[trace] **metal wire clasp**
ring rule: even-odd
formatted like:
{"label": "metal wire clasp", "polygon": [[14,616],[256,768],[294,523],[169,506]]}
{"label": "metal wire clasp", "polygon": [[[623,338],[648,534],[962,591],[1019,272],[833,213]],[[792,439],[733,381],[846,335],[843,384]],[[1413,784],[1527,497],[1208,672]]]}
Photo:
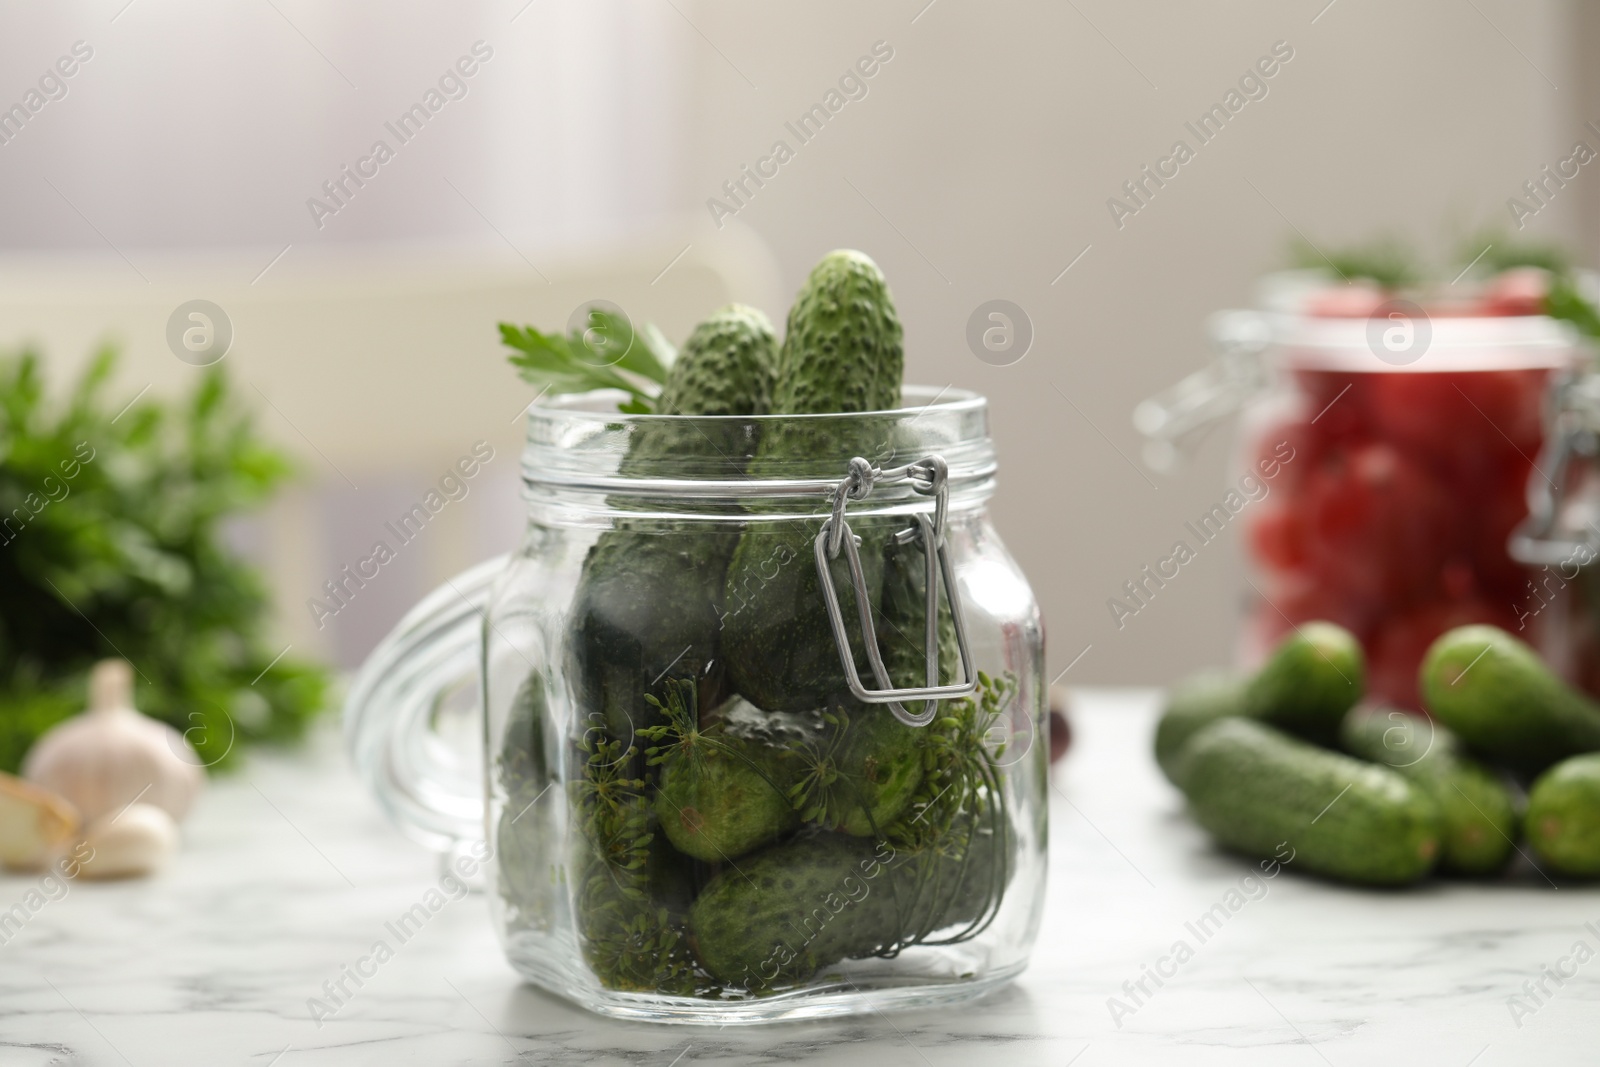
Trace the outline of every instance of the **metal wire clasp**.
{"label": "metal wire clasp", "polygon": [[1592,461],[1600,451],[1600,374],[1579,372],[1556,380],[1546,398],[1545,443],[1529,477],[1527,492],[1529,514],[1509,536],[1508,554],[1519,563],[1532,566],[1585,565],[1600,557],[1600,531],[1591,523],[1583,530],[1562,529],[1567,510],[1570,468],[1575,460]]}
{"label": "metal wire clasp", "polygon": [[[861,702],[886,704],[899,721],[918,728],[932,722],[940,700],[967,697],[978,685],[968,646],[963,609],[944,537],[948,498],[948,468],[941,456],[933,455],[905,466],[882,471],[860,457],[851,459],[846,477],[830,490],[832,512],[815,538],[814,555],[828,613],[850,691]],[[918,494],[934,496],[933,514],[917,513],[914,525],[894,534],[897,544],[920,541],[925,557],[925,624],[926,686],[913,688],[895,688],[884,663],[873,623],[873,612],[859,553],[860,539],[852,533],[844,513],[849,500],[864,500],[877,485],[909,483]],[[843,548],[846,557],[868,658],[878,689],[866,689],[859,676],[829,564]],[[959,683],[939,686],[939,643],[938,622],[939,588],[942,584],[949,602],[959,654]],[[922,713],[912,714],[900,701],[926,700]]]}

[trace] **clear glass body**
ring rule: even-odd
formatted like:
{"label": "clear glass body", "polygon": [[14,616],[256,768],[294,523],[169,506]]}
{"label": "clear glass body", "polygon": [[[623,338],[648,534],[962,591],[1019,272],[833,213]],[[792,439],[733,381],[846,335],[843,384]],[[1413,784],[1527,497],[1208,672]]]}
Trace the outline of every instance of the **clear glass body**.
{"label": "clear glass body", "polygon": [[1278,322],[1268,358],[1274,385],[1245,404],[1232,487],[1241,501],[1252,601],[1240,658],[1254,664],[1293,626],[1316,618],[1338,622],[1359,636],[1368,658],[1368,691],[1373,697],[1403,707],[1418,708],[1417,669],[1428,646],[1446,629],[1471,623],[1493,623],[1535,644],[1555,663],[1573,663],[1571,613],[1536,585],[1536,572],[1512,559],[1507,542],[1528,514],[1528,489],[1545,436],[1544,413],[1549,386],[1577,357],[1571,337],[1547,319],[1462,316],[1432,320],[1430,347],[1412,362],[1391,364],[1374,353],[1368,319],[1294,317]]}
{"label": "clear glass body", "polygon": [[[511,963],[531,981],[600,1013],[658,1021],[739,1023],[935,1004],[973,997],[1023,969],[1038,927],[1045,873],[1047,754],[1041,618],[1031,590],[987,518],[995,467],[983,398],[911,389],[904,410],[853,416],[722,418],[619,416],[608,394],[571,398],[531,411],[524,460],[528,531],[492,585],[482,629],[484,827],[492,857],[487,886],[495,923]],[[919,729],[896,720],[887,705],[854,699],[820,598],[813,544],[854,455],[885,469],[938,454],[950,471],[945,538],[979,686],[971,698],[941,701],[935,721]],[[877,485],[845,515],[860,545],[875,631],[896,686],[925,684],[923,556],[919,546],[895,539],[935,503],[908,485]],[[950,683],[958,672],[946,598],[939,603],[940,682]],[[857,615],[844,562],[831,564],[847,620]],[[849,636],[869,686],[860,625]]]}

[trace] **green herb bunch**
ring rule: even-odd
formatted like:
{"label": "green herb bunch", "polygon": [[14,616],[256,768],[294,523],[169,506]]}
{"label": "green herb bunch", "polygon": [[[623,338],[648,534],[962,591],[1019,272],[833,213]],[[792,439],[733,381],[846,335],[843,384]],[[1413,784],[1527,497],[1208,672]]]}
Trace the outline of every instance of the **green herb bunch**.
{"label": "green herb bunch", "polygon": [[966,815],[984,815],[990,802],[1003,803],[1004,795],[1000,782],[1004,743],[991,747],[988,742],[992,729],[1015,695],[1018,685],[1010,674],[997,679],[979,670],[979,687],[975,696],[951,703],[946,714],[930,723],[920,734],[924,776],[905,816],[887,831],[892,843],[915,850],[947,839],[952,828]]}
{"label": "green herb bunch", "polygon": [[584,759],[582,777],[574,783],[574,809],[580,833],[580,874],[576,910],[586,959],[608,988],[692,995],[701,983],[681,922],[651,896],[652,846],[655,836],[643,778],[630,777],[625,768],[634,764],[638,749],[592,731],[579,738],[577,746]]}
{"label": "green herb bunch", "polygon": [[85,674],[97,659],[122,655],[135,667],[135,698],[141,710],[182,730],[208,767],[223,764],[248,740],[293,738],[325,700],[328,679],[323,669],[284,657],[264,639],[269,601],[260,576],[228,547],[223,531],[226,520],[263,501],[292,473],[287,459],[259,438],[221,368],[211,368],[185,401],[121,400],[107,396],[116,353],[103,348],[61,405],[48,403],[37,354],[29,351],[0,359],[0,738],[0,769],[15,770],[34,739],[50,726],[85,707]]}
{"label": "green herb bunch", "polygon": [[[900,947],[916,944],[949,944],[974,938],[992,922],[1009,879],[1012,860],[1011,826],[1002,778],[1006,743],[990,745],[991,731],[1016,695],[1017,683],[1010,674],[998,679],[980,671],[978,692],[972,697],[951,703],[947,713],[922,731],[924,776],[906,814],[884,834],[910,857],[913,890],[897,900],[905,932]],[[962,897],[971,920],[964,928],[935,942],[929,938]]]}

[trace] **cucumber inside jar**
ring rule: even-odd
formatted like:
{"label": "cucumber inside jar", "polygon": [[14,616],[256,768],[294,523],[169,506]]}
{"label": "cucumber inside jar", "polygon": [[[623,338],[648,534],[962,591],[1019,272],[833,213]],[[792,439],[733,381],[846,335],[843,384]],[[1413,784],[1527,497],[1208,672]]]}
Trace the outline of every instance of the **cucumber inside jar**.
{"label": "cucumber inside jar", "polygon": [[[993,921],[1010,877],[1015,848],[1000,765],[984,739],[1015,693],[1013,681],[982,676],[976,696],[947,704],[932,725],[918,729],[903,728],[884,707],[856,706],[856,719],[841,707],[809,714],[778,713],[774,724],[737,696],[708,714],[697,709],[695,681],[675,678],[652,716],[665,714],[666,722],[638,728],[632,747],[593,731],[577,742],[582,774],[571,786],[577,885],[575,904],[585,958],[602,984],[612,989],[694,996],[764,995],[803,985],[821,969],[850,958],[891,957],[913,946],[950,944],[974,938]],[[910,731],[913,740],[873,748],[852,731],[871,716]],[[892,818],[879,819],[879,768],[885,781],[912,781]]]}
{"label": "cucumber inside jar", "polygon": [[[886,705],[859,703],[849,692],[813,565],[816,520],[705,523],[698,529],[619,519],[589,553],[576,597],[565,657],[575,704],[570,750],[568,875],[583,958],[608,989],[699,997],[766,995],[800,987],[835,963],[974,939],[994,921],[1015,865],[1016,839],[1008,810],[1003,751],[985,742],[1017,692],[1015,678],[982,675],[971,697],[941,702],[933,722],[918,728],[901,723]],[[794,304],[781,350],[774,353],[770,326],[748,309],[696,329],[662,387],[674,414],[702,414],[695,401],[717,383],[718,414],[853,414],[898,408],[903,357],[900,324],[882,274],[864,254],[836,251],[818,263]],[[857,524],[878,643],[895,687],[926,682],[924,548],[894,540],[905,522],[866,518]],[[881,463],[873,441],[839,440],[824,425],[803,420],[769,425],[746,456],[751,477],[783,478],[798,467],[863,455]],[[954,629],[945,603],[938,621],[940,682],[956,677]],[[670,454],[692,456],[713,446],[679,426],[662,424]],[[865,647],[846,592],[851,647]],[[727,388],[729,373],[751,375],[752,388]],[[770,560],[778,543],[788,546],[774,581]],[[635,448],[659,448],[647,434]],[[507,752],[501,767],[523,766]]]}

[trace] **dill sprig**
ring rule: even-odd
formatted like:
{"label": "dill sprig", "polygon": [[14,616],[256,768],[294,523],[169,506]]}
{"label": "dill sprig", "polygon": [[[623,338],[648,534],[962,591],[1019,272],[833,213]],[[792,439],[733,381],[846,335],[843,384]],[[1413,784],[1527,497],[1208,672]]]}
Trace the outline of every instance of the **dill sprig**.
{"label": "dill sprig", "polygon": [[824,738],[817,742],[801,741],[794,742],[791,749],[803,768],[799,779],[787,792],[789,800],[803,821],[831,827],[841,824],[858,801],[859,792],[841,767],[840,753],[849,723],[849,716],[842,708],[823,713],[822,722],[829,728]]}
{"label": "dill sprig", "polygon": [[586,959],[600,980],[607,988],[693,995],[703,983],[681,925],[666,908],[655,904],[650,893],[651,842],[655,839],[651,809],[645,797],[646,782],[622,769],[632,765],[638,748],[590,732],[578,739],[577,746],[586,757],[582,777],[574,783],[574,811],[586,850],[580,860],[576,911]]}
{"label": "dill sprig", "polygon": [[916,851],[945,839],[963,814],[983,814],[991,796],[999,796],[999,761],[1004,753],[1004,743],[992,748],[987,744],[989,733],[1014,696],[1018,687],[1011,674],[999,679],[979,671],[976,697],[953,702],[946,715],[936,720],[923,730],[921,749],[925,773],[904,818],[888,830],[891,843]]}
{"label": "dill sprig", "polygon": [[708,750],[727,750],[728,746],[714,735],[700,731],[698,717],[698,695],[696,683],[690,679],[670,678],[665,683],[666,698],[664,702],[653,695],[645,694],[644,700],[663,714],[666,720],[661,724],[636,730],[636,736],[658,743],[644,749],[647,766],[659,766],[675,755],[685,758],[696,768],[700,766]]}
{"label": "dill sprig", "polygon": [[[988,734],[1016,694],[1017,684],[1012,674],[998,679],[979,671],[979,689],[975,697],[953,702],[946,714],[923,729],[924,776],[906,813],[884,834],[910,865],[909,888],[895,890],[902,935],[886,956],[913,945],[945,945],[977,937],[994,919],[1011,874],[1012,852],[1010,819],[1000,763],[1005,745],[989,746]],[[947,926],[946,918],[957,907],[971,916],[963,928],[936,941],[931,934]]]}

